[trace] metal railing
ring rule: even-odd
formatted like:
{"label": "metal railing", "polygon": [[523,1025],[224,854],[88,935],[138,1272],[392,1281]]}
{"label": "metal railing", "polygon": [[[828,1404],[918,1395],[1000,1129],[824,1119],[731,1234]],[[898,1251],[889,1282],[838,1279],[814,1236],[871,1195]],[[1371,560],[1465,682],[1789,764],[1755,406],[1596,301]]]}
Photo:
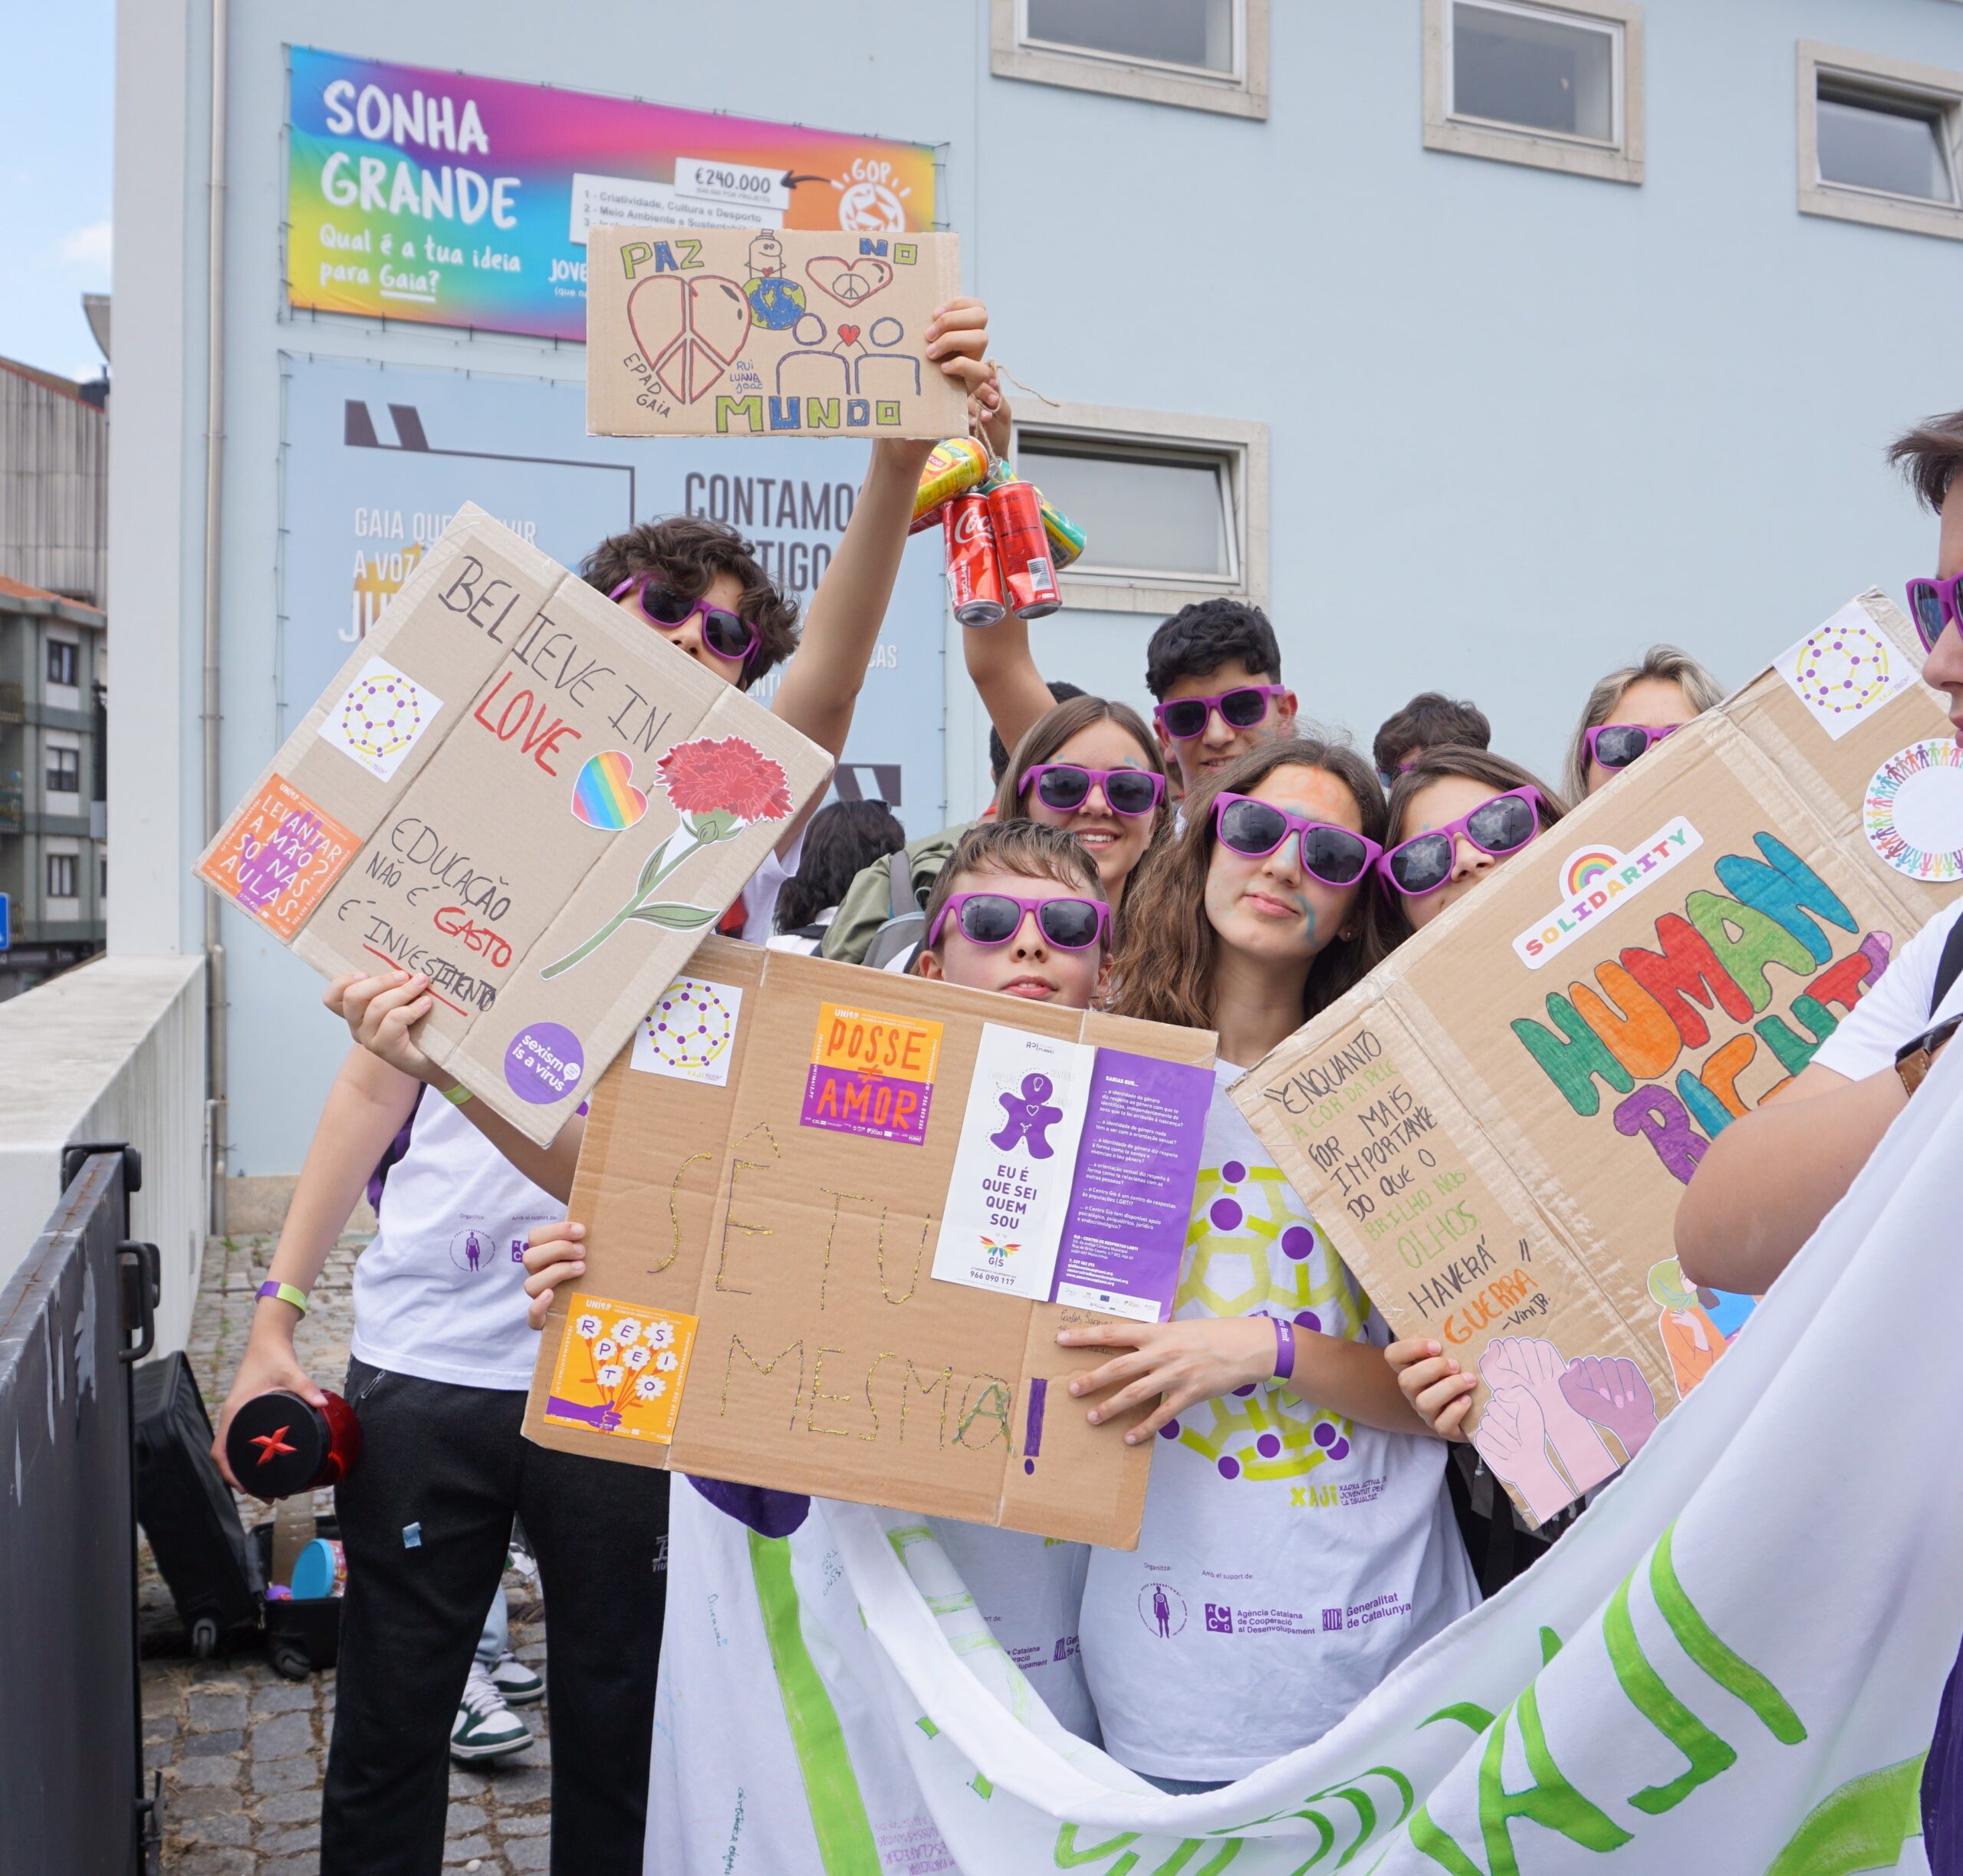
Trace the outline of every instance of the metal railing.
{"label": "metal railing", "polygon": [[64,1190],[51,1218],[0,1295],[0,1450],[13,1458],[5,1515],[0,1515],[0,1870],[57,1876],[130,1876],[153,1866],[161,1830],[157,1786],[143,1791],[136,1608],[136,1535],[130,1367],[153,1346],[158,1264],[156,1247],[129,1239],[129,1196],[141,1184],[139,1155],[120,1144],[71,1147],[63,1157]]}

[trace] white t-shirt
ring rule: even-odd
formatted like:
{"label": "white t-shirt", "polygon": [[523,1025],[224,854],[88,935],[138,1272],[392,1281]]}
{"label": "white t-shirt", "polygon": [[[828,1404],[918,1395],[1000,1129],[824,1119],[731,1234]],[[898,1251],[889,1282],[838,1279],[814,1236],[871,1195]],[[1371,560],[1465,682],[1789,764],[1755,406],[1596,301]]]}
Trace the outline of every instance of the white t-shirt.
{"label": "white t-shirt", "polygon": [[[565,1205],[524,1177],[495,1150],[459,1108],[426,1087],[413,1115],[409,1148],[385,1180],[376,1236],[355,1263],[351,1354],[377,1368],[451,1384],[521,1392],[529,1388],[539,1340],[528,1323],[522,1257],[532,1226],[566,1217]],[[759,943],[769,935],[779,892],[801,859],[802,834],[785,858],[773,850],[742,890],[743,940]]]}
{"label": "white t-shirt", "polygon": [[1929,1007],[1939,960],[1949,932],[1963,913],[1963,899],[1935,916],[1893,956],[1881,978],[1863,992],[1856,1005],[1815,1052],[1811,1061],[1851,1080],[1862,1080],[1892,1067],[1897,1049],[1941,1019],[1963,1010],[1963,976],[1951,989],[1940,1010],[1932,1014]]}
{"label": "white t-shirt", "polygon": [[[1279,1385],[1264,1382],[1203,1404],[1164,1429],[1152,1469],[1137,1551],[1092,1549],[1080,1631],[1086,1673],[1109,1753],[1141,1774],[1191,1780],[1234,1779],[1316,1739],[1345,1716],[1396,1664],[1480,1600],[1444,1486],[1445,1444],[1418,1436],[1384,1433],[1324,1411]],[[1298,1342],[1317,1333],[1385,1344],[1390,1333],[1225,1091],[1241,1070],[1219,1065],[1175,1315],[1180,1318],[1284,1312],[1295,1321]]]}

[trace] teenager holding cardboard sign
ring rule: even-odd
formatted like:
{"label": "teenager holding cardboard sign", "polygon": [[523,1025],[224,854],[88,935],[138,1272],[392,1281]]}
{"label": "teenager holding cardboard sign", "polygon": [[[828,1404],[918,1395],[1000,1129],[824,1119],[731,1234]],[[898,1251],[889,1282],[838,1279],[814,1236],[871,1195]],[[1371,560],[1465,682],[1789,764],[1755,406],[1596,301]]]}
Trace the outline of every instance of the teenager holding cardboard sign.
{"label": "teenager holding cardboard sign", "polygon": [[[364,1426],[363,1460],[337,1494],[350,1566],[337,1715],[323,1813],[323,1871],[433,1873],[442,1863],[446,1741],[487,1604],[495,1588],[515,1511],[522,1511],[553,1607],[555,1855],[568,1865],[602,1873],[640,1870],[667,1522],[666,1478],[526,1446],[518,1432],[536,1345],[524,1321],[520,1252],[530,1226],[563,1208],[526,1177],[542,1165],[531,1154],[516,1170],[471,1124],[482,1108],[423,1094],[406,1034],[391,1061],[357,1048],[342,1067],[307,1158],[227,1410],[273,1386],[317,1392],[292,1354],[292,1325],[371,1167],[413,1114],[408,1149],[384,1190],[380,1234],[358,1264],[350,1394]],[[798,647],[772,706],[774,713],[835,754],[842,749],[899,564],[927,443],[878,443],[852,518],[797,637],[794,611],[735,535],[692,518],[643,526],[601,544],[583,570],[588,581],[722,681],[745,689]],[[939,310],[929,353],[985,413],[995,396],[985,364],[986,310],[962,300]],[[761,943],[802,831],[791,819],[772,858],[743,893],[744,935]],[[409,991],[406,1028],[427,1010],[427,980],[394,975],[362,982]],[[452,1240],[468,1233],[495,1254],[455,1259]],[[493,1123],[498,1146],[524,1144],[513,1130]],[[350,979],[327,993],[337,1011]]]}
{"label": "teenager holding cardboard sign", "polygon": [[[720,1866],[728,1848],[732,1807],[741,1812],[744,1862],[776,1876],[817,1876],[845,1862],[840,1844],[919,1829],[917,1793],[884,1726],[834,1707],[817,1678],[800,1670],[793,1645],[811,1583],[829,1583],[823,1521],[806,1523],[809,1499],[790,1493],[703,1482],[674,1499],[669,1584],[671,1617],[659,1693],[663,1723],[653,1746],[649,1876],[688,1876]],[[932,890],[919,976],[1071,1010],[1089,1009],[1104,992],[1110,969],[1111,915],[1097,864],[1074,837],[1026,819],[978,826],[964,834]],[[923,1519],[961,1572],[941,1593],[972,1595],[996,1641],[1067,1729],[1096,1736],[1076,1644],[1087,1547],[938,1516]],[[556,1289],[584,1275],[584,1225],[569,1223],[538,1229],[526,1259],[532,1325],[543,1327]],[[743,1791],[769,1795],[744,1807]]]}
{"label": "teenager holding cardboard sign", "polygon": [[[1129,1439],[1161,1435],[1137,1552],[1092,1552],[1081,1630],[1085,1670],[1112,1756],[1169,1791],[1200,1789],[1238,1779],[1327,1732],[1404,1656],[1478,1599],[1443,1486],[1443,1446],[1430,1444],[1380,1352],[1389,1331],[1225,1093],[1226,1087],[1374,963],[1363,900],[1386,830],[1385,801],[1370,766],[1346,748],[1300,738],[1238,756],[1186,798],[1187,831],[1152,856],[1136,885],[1138,907],[1113,966],[1119,1014],[1215,1029],[1222,1055],[1172,1321],[1065,1330],[1066,1344],[1127,1350],[1076,1384],[1094,1420],[1158,1401]],[[1181,1689],[1176,1714],[1166,1711],[1166,1685]]]}

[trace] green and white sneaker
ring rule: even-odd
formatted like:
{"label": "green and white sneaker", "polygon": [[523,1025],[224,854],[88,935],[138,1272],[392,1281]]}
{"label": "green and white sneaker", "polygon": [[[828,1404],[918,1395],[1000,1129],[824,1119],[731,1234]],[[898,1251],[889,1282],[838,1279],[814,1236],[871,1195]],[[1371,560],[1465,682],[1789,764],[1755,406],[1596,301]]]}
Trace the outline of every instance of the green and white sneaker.
{"label": "green and white sneaker", "polygon": [[501,1655],[488,1671],[491,1681],[508,1705],[517,1707],[539,1701],[544,1694],[544,1680],[540,1674],[508,1650]]}
{"label": "green and white sneaker", "polygon": [[511,1710],[488,1672],[480,1662],[473,1660],[450,1736],[449,1752],[452,1759],[463,1763],[501,1758],[524,1751],[531,1744],[531,1735],[521,1719]]}

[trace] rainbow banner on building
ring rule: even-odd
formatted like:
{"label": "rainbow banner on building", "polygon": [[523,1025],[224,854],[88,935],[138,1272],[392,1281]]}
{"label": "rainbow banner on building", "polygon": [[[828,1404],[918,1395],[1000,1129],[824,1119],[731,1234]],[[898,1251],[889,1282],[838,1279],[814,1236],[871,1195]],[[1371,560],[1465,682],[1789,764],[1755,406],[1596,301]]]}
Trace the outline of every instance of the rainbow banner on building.
{"label": "rainbow banner on building", "polygon": [[411,67],[294,46],[291,50],[288,280],[290,304],[300,308],[584,341],[585,330],[585,236],[594,222],[900,232],[935,226],[935,150],[923,146]]}

